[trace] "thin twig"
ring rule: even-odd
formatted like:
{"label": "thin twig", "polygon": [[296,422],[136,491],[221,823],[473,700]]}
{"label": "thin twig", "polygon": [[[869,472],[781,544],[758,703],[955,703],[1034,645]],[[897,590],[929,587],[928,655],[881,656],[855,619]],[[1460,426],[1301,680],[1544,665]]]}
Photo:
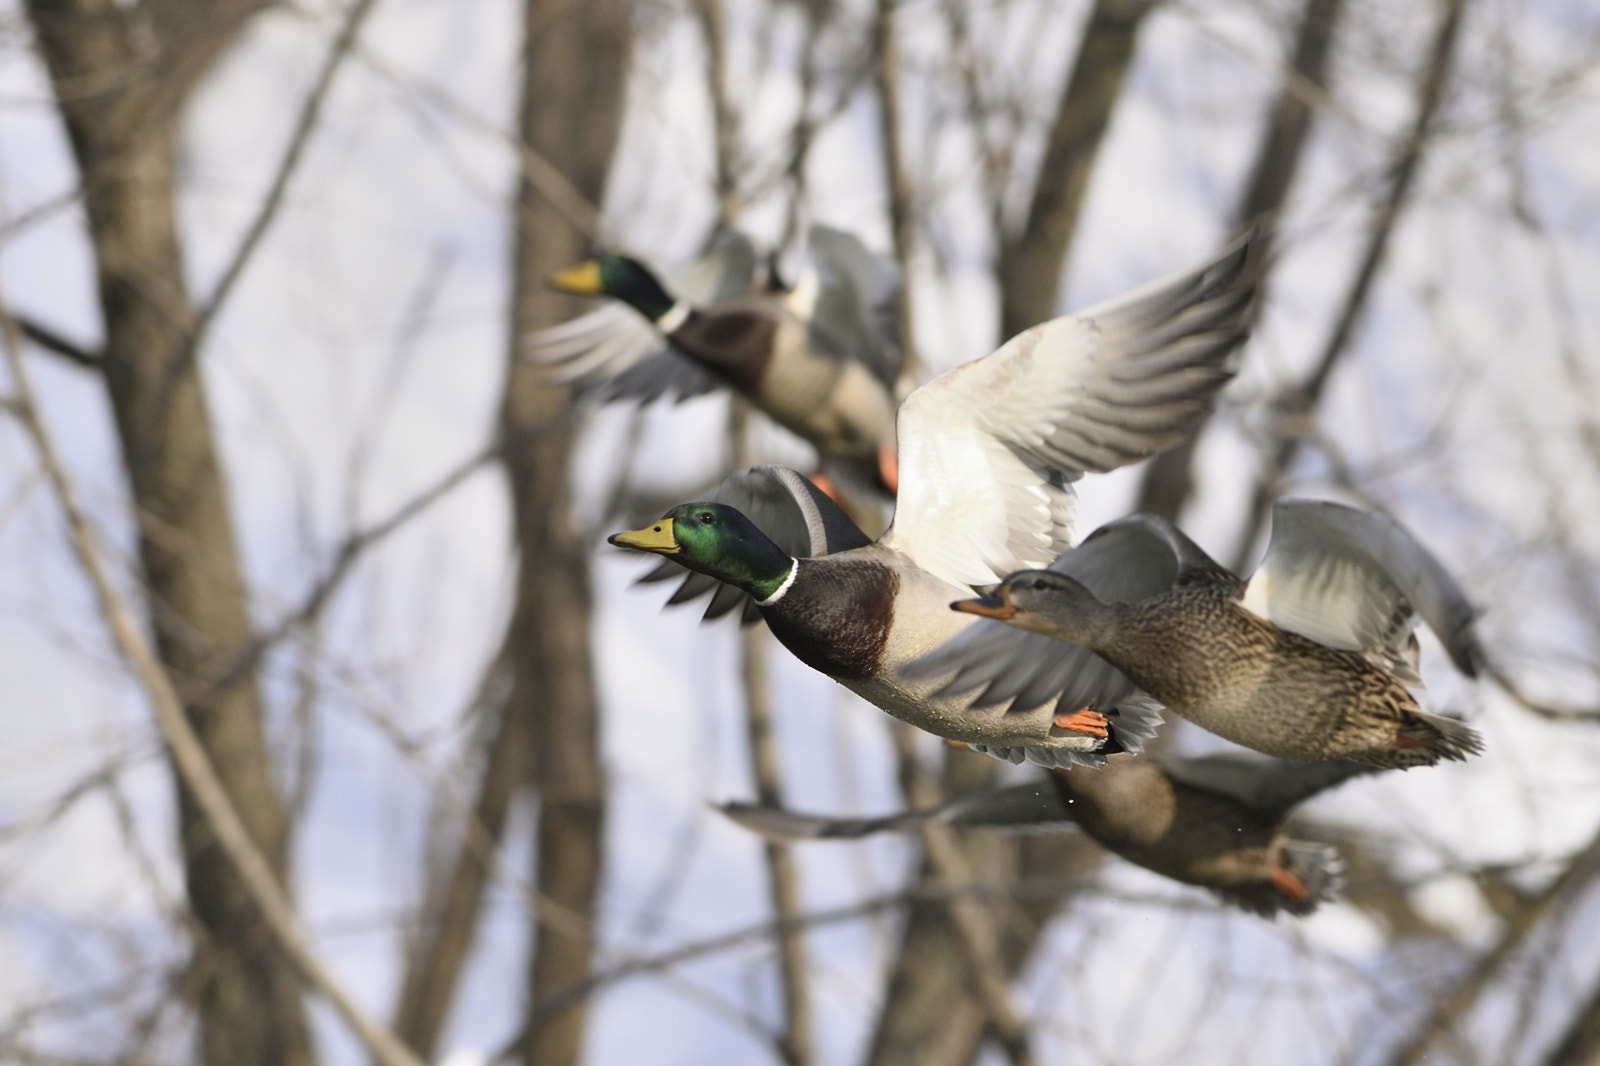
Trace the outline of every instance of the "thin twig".
{"label": "thin twig", "polygon": [[378,0],[355,0],[325,58],[317,80],[302,106],[293,132],[276,169],[273,179],[254,217],[211,293],[198,310],[189,340],[190,351],[198,351],[208,330],[228,298],[281,207],[288,186],[297,170],[311,135],[317,124],[338,72],[354,46],[360,28],[375,6]]}
{"label": "thin twig", "polygon": [[[1366,247],[1323,348],[1304,383],[1286,390],[1275,405],[1287,421],[1298,422],[1312,414],[1339,359],[1347,350],[1403,210],[1432,133],[1435,115],[1444,99],[1456,50],[1466,0],[1444,0],[1444,9],[1433,40],[1412,126],[1393,159],[1388,193],[1370,221]],[[1297,434],[1280,441],[1258,481],[1240,543],[1233,556],[1233,568],[1238,570],[1264,521],[1279,484],[1300,448],[1301,439]]]}
{"label": "thin twig", "polygon": [[403,504],[383,520],[347,536],[334,553],[334,561],[307,593],[297,607],[240,651],[235,661],[216,683],[217,688],[225,688],[253,670],[262,656],[295,629],[317,616],[346,579],[362,556],[460,485],[501,454],[500,445],[491,445],[461,461],[438,480]]}
{"label": "thin twig", "polygon": [[581,192],[548,158],[494,120],[482,114],[440,85],[416,73],[403,70],[397,65],[367,49],[356,47],[354,55],[374,73],[399,89],[438,109],[464,126],[501,142],[514,153],[522,176],[569,224],[590,239],[607,246],[624,247],[609,228],[600,209]]}
{"label": "thin twig", "polygon": [[103,360],[100,354],[83,347],[29,317],[18,315],[15,320],[18,327],[24,337],[46,351],[82,368],[96,370],[103,369]]}
{"label": "thin twig", "polygon": [[899,338],[902,349],[901,378],[914,383],[919,375],[919,360],[913,336],[914,309],[910,280],[913,235],[911,222],[913,193],[903,151],[899,91],[900,66],[895,26],[896,0],[877,0],[874,12],[872,36],[877,62],[874,67],[879,103],[879,129],[893,252],[902,279],[896,304]]}
{"label": "thin twig", "polygon": [[154,652],[131,605],[115,585],[98,540],[77,500],[77,491],[58,458],[55,444],[40,418],[22,353],[23,335],[0,298],[0,327],[15,388],[16,414],[33,443],[65,519],[75,554],[93,589],[108,628],[152,704],[173,761],[219,845],[230,860],[278,946],[304,978],[326,998],[357,1037],[383,1066],[423,1066],[423,1062],[371,1017],[346,992],[312,949],[285,891],[246,828],[188,718],[170,677]]}

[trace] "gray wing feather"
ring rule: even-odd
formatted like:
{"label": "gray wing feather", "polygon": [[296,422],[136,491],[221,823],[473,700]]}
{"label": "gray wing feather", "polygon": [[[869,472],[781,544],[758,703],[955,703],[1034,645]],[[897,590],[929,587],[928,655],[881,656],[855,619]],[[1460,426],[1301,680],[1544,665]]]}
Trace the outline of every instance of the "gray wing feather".
{"label": "gray wing feather", "polygon": [[1468,676],[1476,676],[1481,653],[1473,629],[1475,610],[1450,574],[1410,533],[1388,516],[1327,501],[1284,499],[1274,503],[1272,533],[1264,559],[1247,587],[1244,604],[1282,627],[1331,646],[1360,651],[1407,682],[1418,684],[1415,639],[1411,632],[1415,613],[1435,632],[1458,667]]}
{"label": "gray wing feather", "polygon": [[975,793],[934,808],[866,818],[839,818],[808,814],[775,807],[738,803],[717,804],[717,809],[733,821],[767,839],[786,842],[814,839],[857,839],[880,833],[913,831],[932,824],[1019,830],[1060,829],[1072,821],[1055,788],[1047,781]]}
{"label": "gray wing feather", "polygon": [[1215,258],[1199,268],[1088,309],[1077,315],[1099,335],[1099,351],[1108,354],[1083,376],[1080,396],[1037,448],[1037,453],[1056,466],[1075,471],[1106,472],[1175,445],[1191,432],[1212,408],[1218,391],[1237,371],[1236,351],[1247,335],[1255,283],[1244,267],[1253,231],[1235,240]]}
{"label": "gray wing feather", "polygon": [[1381,768],[1346,760],[1308,763],[1274,759],[1264,756],[1227,753],[1188,758],[1169,757],[1159,759],[1162,768],[1173,780],[1197,789],[1224,795],[1275,819],[1282,819],[1291,810],[1314,795],[1343,783],[1353,777],[1382,772]]}
{"label": "gray wing feather", "polygon": [[[808,479],[790,468],[765,464],[728,476],[704,498],[732,506],[750,518],[776,545],[795,558],[821,556],[871,544],[871,540],[845,512]],[[742,622],[748,624],[760,617],[752,598],[738,589],[665,558],[639,580],[643,584],[684,578],[667,602],[672,606],[710,595],[710,601],[702,619],[710,621],[739,608]]]}
{"label": "gray wing feather", "polygon": [[815,225],[809,234],[809,256],[822,284],[809,328],[821,345],[861,362],[892,389],[900,372],[903,354],[898,331],[897,302],[902,282],[897,268],[888,260],[871,251],[853,235],[824,225]]}

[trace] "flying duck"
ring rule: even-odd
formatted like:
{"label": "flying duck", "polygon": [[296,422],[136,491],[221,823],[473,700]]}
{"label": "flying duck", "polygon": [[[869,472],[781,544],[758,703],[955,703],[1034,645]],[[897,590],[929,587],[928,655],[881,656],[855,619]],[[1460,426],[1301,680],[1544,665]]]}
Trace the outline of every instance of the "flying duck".
{"label": "flying duck", "polygon": [[[1399,769],[1464,758],[1482,750],[1479,734],[1458,721],[1422,711],[1408,688],[1421,686],[1414,623],[1420,614],[1463,674],[1475,677],[1480,653],[1473,631],[1474,609],[1440,563],[1400,525],[1383,515],[1325,501],[1285,498],[1274,503],[1271,538],[1264,559],[1247,583],[1219,565],[1171,523],[1153,515],[1136,515],[1103,527],[1048,568],[1013,573],[989,596],[954,602],[955,611],[1002,621],[974,627],[909,670],[913,677],[955,675],[946,694],[980,692],[979,704],[1003,700],[1055,676],[1062,641],[1097,654],[1167,709],[1228,740],[1279,758],[1308,761],[1343,758]],[[1119,596],[1097,592],[1088,576],[1109,568],[1129,584]]]}
{"label": "flying duck", "polygon": [[1231,356],[1244,338],[1253,285],[1240,271],[1250,242],[1248,235],[1202,266],[1083,311],[1030,328],[985,357],[957,367],[910,394],[898,412],[900,483],[894,522],[874,543],[858,530],[832,545],[823,530],[852,522],[828,511],[792,471],[766,467],[732,479],[742,494],[681,505],[647,527],[611,536],[612,544],[660,554],[696,572],[672,600],[680,602],[726,583],[738,591],[715,594],[712,609],[730,610],[743,592],[775,635],[796,656],[877,706],[920,728],[1015,761],[1027,758],[1047,766],[1102,762],[1104,751],[1135,750],[1159,718],[1155,708],[1120,674],[1086,652],[1081,667],[1008,702],[978,707],[974,694],[939,694],[941,678],[911,678],[903,667],[979,621],[947,610],[952,595],[969,596],[1019,567],[1043,565],[1070,545],[1075,498],[1070,483],[1086,472],[1111,470],[1171,446],[1195,429],[1235,370]]}

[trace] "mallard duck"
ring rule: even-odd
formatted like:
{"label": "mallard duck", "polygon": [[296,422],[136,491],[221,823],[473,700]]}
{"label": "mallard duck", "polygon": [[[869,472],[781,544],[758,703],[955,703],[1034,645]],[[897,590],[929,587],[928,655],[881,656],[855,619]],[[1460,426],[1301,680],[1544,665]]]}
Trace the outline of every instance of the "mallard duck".
{"label": "mallard duck", "polygon": [[[1094,651],[1164,707],[1227,739],[1276,757],[1307,761],[1348,758],[1391,769],[1427,765],[1481,751],[1479,735],[1458,721],[1422,711],[1406,686],[1421,684],[1414,620],[1419,613],[1466,676],[1475,676],[1479,654],[1472,627],[1475,612],[1448,573],[1408,532],[1386,516],[1324,501],[1285,499],[1274,504],[1271,537],[1264,560],[1247,583],[1218,564],[1168,520],[1141,514],[1104,526],[1048,569],[1013,573],[992,595],[951,604],[956,609]],[[980,704],[1055,676],[1055,645],[988,623],[911,668],[912,675],[956,673],[952,691],[985,690]],[[1113,567],[1132,587],[1117,596],[1098,594],[1082,579],[1085,571]]]}
{"label": "mallard duck", "polygon": [[[1201,420],[1234,370],[1230,357],[1246,334],[1245,315],[1254,287],[1240,274],[1248,243],[1244,238],[1204,266],[1078,313],[1028,329],[986,357],[955,368],[909,395],[898,413],[901,477],[893,525],[876,543],[857,533],[842,550],[828,550],[820,501],[792,479],[768,471],[751,472],[761,487],[731,504],[728,497],[678,506],[650,526],[609,538],[616,545],[653,552],[747,594],[776,637],[798,658],[895,716],[931,732],[1019,762],[1024,756],[1047,766],[1100,761],[1104,750],[1135,749],[1159,717],[1123,677],[1085,653],[1083,667],[1002,707],[976,708],[972,695],[937,695],[934,681],[906,677],[902,667],[977,621],[948,611],[949,598],[989,586],[1018,566],[1043,564],[1069,545],[1075,499],[1069,483],[1086,472],[1110,470],[1175,444]],[[678,602],[714,586],[704,581],[673,598]]]}
{"label": "mallard duck", "polygon": [[1049,779],[971,794],[935,808],[874,818],[830,818],[752,804],[727,803],[718,808],[732,820],[770,840],[855,839],[882,832],[915,830],[926,824],[1033,831],[1073,823],[1112,853],[1169,879],[1213,890],[1220,898],[1263,916],[1308,914],[1337,894],[1342,863],[1332,847],[1288,838],[1283,825],[1291,810],[1314,795],[1376,769],[1347,760],[1307,764],[1245,755],[1226,754],[1194,758],[1113,756],[1098,773],[1053,773]]}
{"label": "mallard duck", "polygon": [[680,399],[731,386],[775,421],[813,444],[826,467],[844,478],[846,488],[872,489],[892,497],[897,481],[894,441],[895,387],[902,359],[893,309],[900,285],[897,269],[845,232],[815,225],[809,237],[810,265],[792,290],[756,291],[757,255],[747,236],[729,233],[667,285],[635,258],[608,253],[553,275],[551,285],[566,292],[613,297],[621,303],[531,336],[527,354],[535,361],[560,367],[559,380],[597,388],[603,398],[648,401],[670,395]]}

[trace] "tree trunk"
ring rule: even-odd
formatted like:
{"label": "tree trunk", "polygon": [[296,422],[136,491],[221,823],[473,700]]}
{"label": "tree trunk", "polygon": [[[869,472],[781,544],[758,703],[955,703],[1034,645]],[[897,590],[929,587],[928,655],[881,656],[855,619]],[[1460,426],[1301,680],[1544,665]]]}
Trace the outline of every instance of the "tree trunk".
{"label": "tree trunk", "polygon": [[[1276,400],[1282,421],[1303,424],[1312,417],[1336,365],[1348,349],[1387,251],[1387,246],[1409,202],[1410,189],[1429,145],[1436,113],[1443,104],[1454,64],[1466,0],[1442,0],[1440,17],[1419,84],[1416,112],[1409,133],[1398,146],[1391,164],[1388,191],[1369,224],[1366,245],[1351,284],[1344,296],[1332,329],[1305,383],[1289,389]],[[1300,433],[1287,433],[1272,447],[1267,465],[1258,478],[1241,540],[1229,566],[1239,571],[1304,440]]]}
{"label": "tree trunk", "polygon": [[1005,339],[1055,315],[1066,259],[1090,176],[1133,55],[1139,29],[1155,0],[1096,0],[1083,34],[1071,74],[1066,80],[1024,228],[1000,241],[1001,335]]}
{"label": "tree trunk", "polygon": [[[1285,81],[1271,112],[1246,189],[1230,225],[1239,230],[1255,221],[1265,228],[1256,240],[1247,269],[1265,275],[1275,238],[1274,226],[1287,202],[1311,128],[1312,111],[1303,86],[1324,89],[1327,83],[1327,63],[1337,23],[1344,9],[1344,0],[1307,0],[1291,61],[1295,82]],[[1198,430],[1178,446],[1156,457],[1146,471],[1135,510],[1154,513],[1176,522],[1194,488],[1193,460],[1200,434]],[[1264,303],[1264,282],[1258,281],[1256,302],[1252,314],[1258,314]]]}
{"label": "tree trunk", "polygon": [[[1154,4],[1148,0],[1097,0],[1088,20],[1071,73],[1065,83],[1025,226],[1017,235],[1000,235],[1001,331],[1005,338],[1054,315],[1064,265],[1091,170],[1133,57],[1139,27]],[[967,968],[942,903],[921,901],[911,908],[867,1057],[876,1066],[900,1063],[946,1063],[957,1066],[972,1061],[985,1038],[989,1019],[966,985]],[[1081,876],[1099,861],[1099,851],[1080,837],[1045,838],[1020,849],[1014,841],[965,841],[963,850],[972,869],[1020,878]],[[1029,921],[1008,923],[998,951],[1008,978],[1020,972],[1044,923],[1060,902],[1059,896],[1033,901],[1020,911]],[[997,761],[962,748],[946,751],[943,783],[945,799],[995,786],[1001,766]],[[925,861],[919,876],[927,880],[933,872]]]}
{"label": "tree trunk", "polygon": [[[175,218],[173,155],[177,108],[188,85],[255,4],[195,4],[185,20],[101,0],[29,0],[28,9],[80,170],[104,324],[103,368],[138,521],[140,558],[157,648],[182,697],[186,712],[250,833],[282,883],[287,883],[287,827],[282,803],[273,786],[263,732],[262,705],[253,674],[220,681],[252,639],[246,594],[202,382],[190,347],[194,308],[187,291]],[[194,949],[194,984],[202,1060],[221,1066],[310,1063],[311,1051],[296,975],[270,942],[257,909],[185,787],[178,787],[178,809],[187,892],[201,932]]]}
{"label": "tree trunk", "polygon": [[[512,633],[512,685],[507,727],[528,729],[531,782],[538,791],[537,862],[541,905],[529,975],[531,1004],[536,1005],[587,974],[594,945],[593,914],[600,881],[604,801],[597,708],[589,646],[590,592],[587,571],[588,545],[578,540],[570,523],[568,467],[576,421],[566,390],[547,387],[536,367],[518,360],[519,340],[530,331],[570,316],[577,308],[571,299],[546,289],[543,279],[581,256],[587,241],[526,181],[518,188],[509,359],[503,415],[520,562]],[[621,126],[632,32],[626,7],[618,0],[573,4],[561,0],[529,0],[525,6],[525,69],[518,130],[527,144],[556,163],[578,191],[598,204]],[[541,1066],[564,1066],[579,1061],[586,1009],[577,1005],[527,1033],[524,1061]]]}

